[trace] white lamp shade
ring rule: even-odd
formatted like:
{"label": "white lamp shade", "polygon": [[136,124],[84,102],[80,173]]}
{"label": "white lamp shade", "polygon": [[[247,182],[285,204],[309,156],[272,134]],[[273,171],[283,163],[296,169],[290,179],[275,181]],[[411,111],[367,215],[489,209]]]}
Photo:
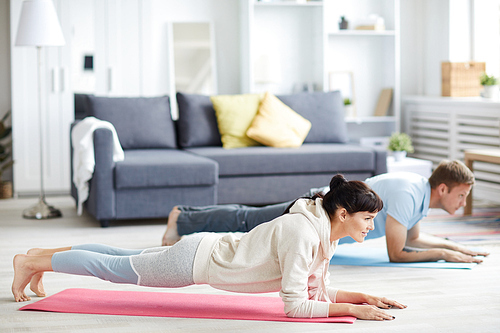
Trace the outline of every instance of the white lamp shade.
{"label": "white lamp shade", "polygon": [[52,0],[25,0],[22,5],[22,9],[18,27],[15,45],[18,46],[60,46],[65,44],[65,42],[56,12]]}

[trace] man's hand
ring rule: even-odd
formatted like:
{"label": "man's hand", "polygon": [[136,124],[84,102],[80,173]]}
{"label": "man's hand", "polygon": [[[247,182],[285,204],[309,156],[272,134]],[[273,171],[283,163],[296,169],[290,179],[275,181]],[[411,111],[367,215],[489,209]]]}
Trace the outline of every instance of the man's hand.
{"label": "man's hand", "polygon": [[475,251],[462,246],[460,246],[456,248],[456,251],[458,251],[464,254],[475,257],[476,256],[487,256],[491,253],[484,251]]}
{"label": "man's hand", "polygon": [[488,253],[479,252],[470,250],[465,247],[453,242],[440,238],[420,233],[419,223],[409,230],[388,214],[386,222],[386,239],[388,254],[391,262],[419,262],[445,260],[450,262],[479,263],[483,261],[482,258],[477,258],[476,255],[487,255]]}
{"label": "man's hand", "polygon": [[467,254],[463,252],[446,249],[443,249],[444,257],[443,259],[449,262],[475,263],[480,263],[484,260],[475,256],[479,254],[477,254],[476,255],[474,251],[470,251],[469,250],[470,254]]}

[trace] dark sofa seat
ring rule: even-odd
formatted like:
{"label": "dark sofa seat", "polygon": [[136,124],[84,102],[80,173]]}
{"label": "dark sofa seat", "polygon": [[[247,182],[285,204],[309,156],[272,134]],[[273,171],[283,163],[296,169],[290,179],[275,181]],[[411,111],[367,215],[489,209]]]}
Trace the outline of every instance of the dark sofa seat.
{"label": "dark sofa seat", "polygon": [[186,149],[195,154],[209,158],[217,162],[219,166],[219,176],[218,203],[264,204],[281,202],[300,196],[311,187],[319,187],[327,185],[332,176],[337,173],[342,173],[350,179],[362,180],[375,174],[386,172],[385,152],[353,144],[330,143],[332,144],[305,144],[298,148],[249,147],[234,149],[225,149],[221,147],[206,147],[192,148]]}
{"label": "dark sofa seat", "polygon": [[371,171],[375,169],[376,158],[374,149],[351,144],[305,144],[298,148],[251,147],[232,149],[225,149],[221,147],[211,147],[191,148],[186,150],[195,154],[209,158],[219,163],[219,176],[263,175],[282,174],[301,174],[342,171],[346,172]]}
{"label": "dark sofa seat", "polygon": [[209,186],[217,184],[218,176],[218,164],[213,160],[189,153],[181,150],[171,149],[142,149],[140,150],[124,150],[125,158],[122,162],[117,162],[114,171],[115,175],[116,189],[139,188],[154,188],[178,186]]}

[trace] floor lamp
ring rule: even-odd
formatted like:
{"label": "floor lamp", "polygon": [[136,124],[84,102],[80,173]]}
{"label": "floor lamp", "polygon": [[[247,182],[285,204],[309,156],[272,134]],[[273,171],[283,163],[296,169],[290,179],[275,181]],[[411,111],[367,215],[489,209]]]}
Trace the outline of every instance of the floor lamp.
{"label": "floor lamp", "polygon": [[23,218],[42,219],[54,218],[63,216],[59,210],[49,205],[45,201],[44,186],[43,180],[44,176],[43,167],[43,138],[41,88],[41,48],[44,46],[63,46],[65,42],[55,9],[52,0],[25,0],[22,5],[22,9],[18,27],[15,46],[35,46],[37,50],[37,74],[38,104],[40,139],[40,193],[39,202],[35,205],[23,211]]}

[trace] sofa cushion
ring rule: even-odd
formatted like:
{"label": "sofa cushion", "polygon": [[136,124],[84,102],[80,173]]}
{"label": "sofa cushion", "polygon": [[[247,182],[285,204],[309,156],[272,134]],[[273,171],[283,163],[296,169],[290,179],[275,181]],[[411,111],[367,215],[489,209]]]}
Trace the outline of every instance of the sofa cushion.
{"label": "sofa cushion", "polygon": [[175,149],[146,149],[142,150],[125,150],[125,160],[116,163],[115,172],[116,189],[137,188],[153,188],[181,186],[189,186],[212,185],[217,184],[218,180],[218,167],[216,162],[207,158],[183,151]]}
{"label": "sofa cushion", "polygon": [[344,109],[342,97],[338,90],[333,92],[324,92],[300,93],[289,95],[282,95],[276,96],[292,109],[308,120],[312,123],[312,127],[303,143],[344,143],[348,141],[347,131],[344,116]]}
{"label": "sofa cushion", "polygon": [[375,152],[372,148],[351,144],[304,144],[298,148],[249,147],[229,150],[218,147],[209,147],[191,148],[187,151],[215,160],[219,165],[219,176],[265,175],[332,172],[351,172],[371,170],[375,170],[376,156]]}
{"label": "sofa cushion", "polygon": [[178,134],[178,142],[179,146],[184,148],[206,146],[222,146],[221,140],[214,108],[209,96],[205,95],[188,94],[177,92],[177,101],[179,112],[179,117],[177,122]]}
{"label": "sofa cushion", "polygon": [[276,147],[300,147],[308,133],[311,127],[311,122],[299,115],[275,96],[267,92],[260,104],[258,111],[246,133],[249,137],[267,146]]}
{"label": "sofa cushion", "polygon": [[88,105],[90,115],[102,120],[110,121],[115,128],[121,144],[124,149],[159,148],[176,148],[176,137],[174,124],[171,118],[169,96],[157,97],[120,98],[112,97],[99,97],[88,94]]}
{"label": "sofa cushion", "polygon": [[236,95],[225,95],[211,96],[210,98],[213,104],[221,137],[222,144],[224,148],[236,148],[261,145],[258,142],[248,137],[246,133],[250,125],[258,110],[263,94],[238,94]]}

